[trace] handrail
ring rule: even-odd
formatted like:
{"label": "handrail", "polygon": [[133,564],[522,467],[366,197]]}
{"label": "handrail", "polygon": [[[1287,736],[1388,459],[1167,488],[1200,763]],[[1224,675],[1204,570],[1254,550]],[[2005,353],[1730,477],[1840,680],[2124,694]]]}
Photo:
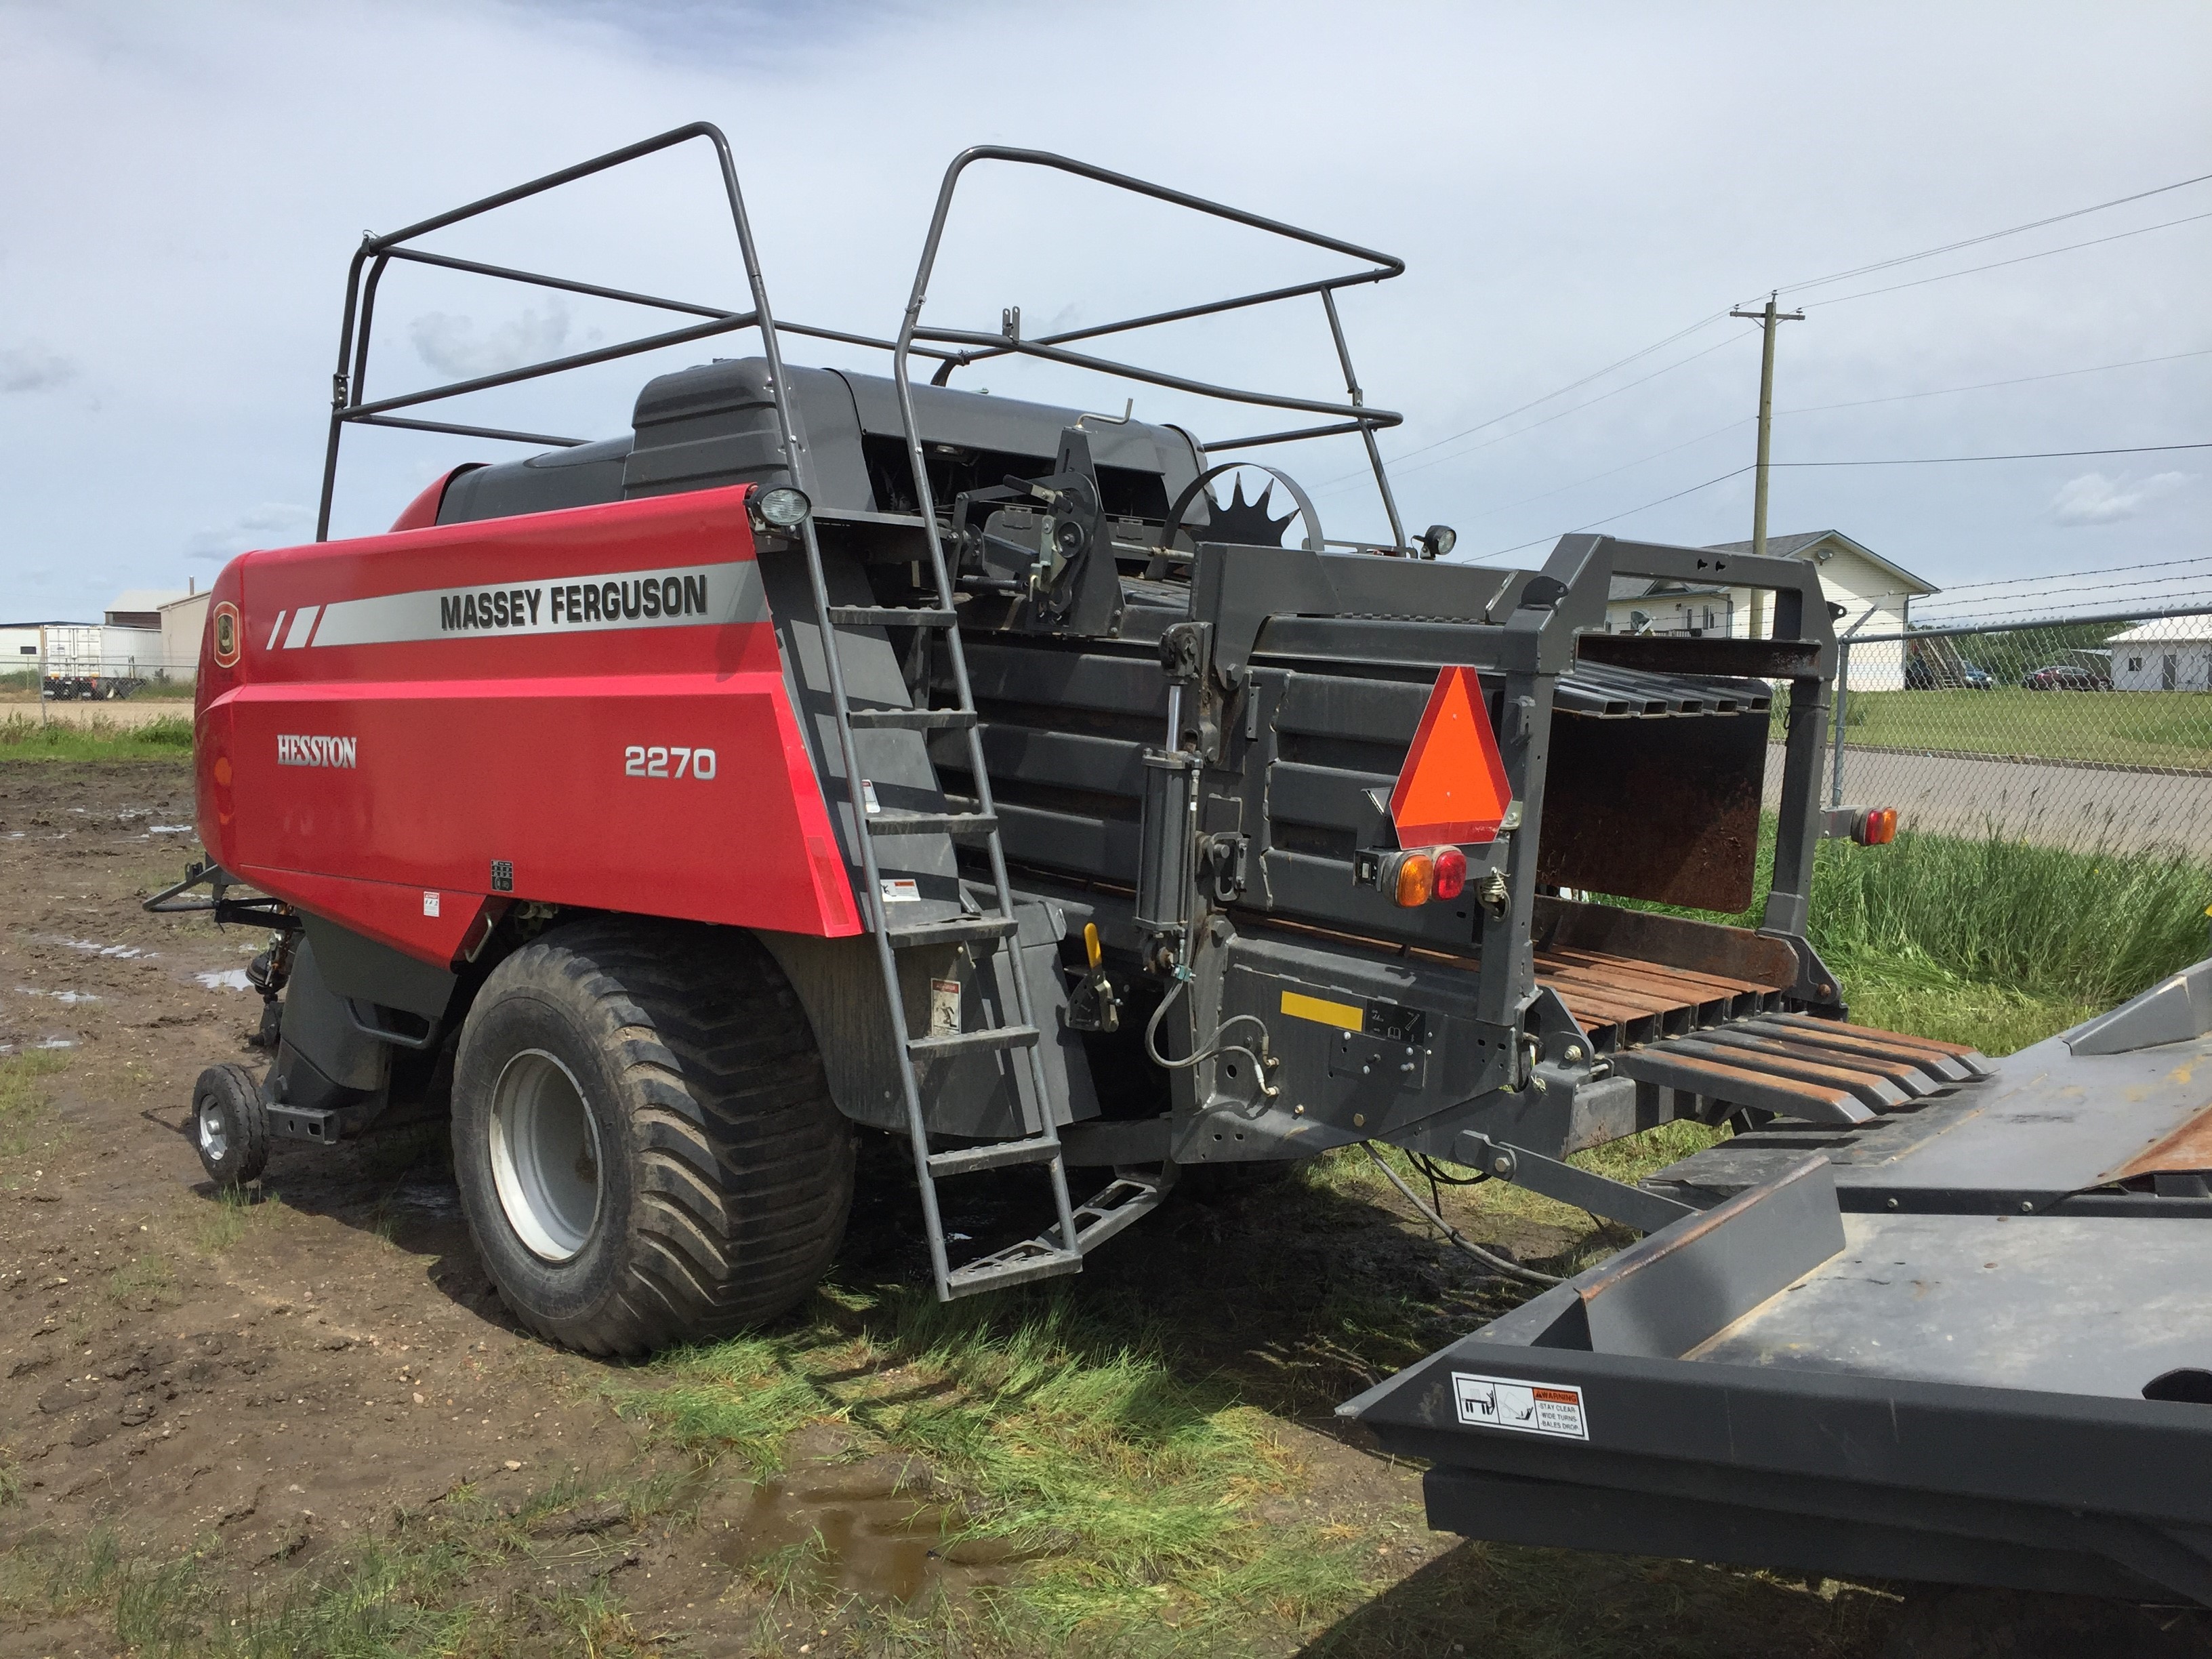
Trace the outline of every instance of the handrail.
{"label": "handrail", "polygon": [[[316,527],[316,540],[328,539],[343,433],[351,424],[437,432],[544,447],[577,447],[587,441],[496,427],[404,418],[391,412],[741,330],[759,328],[776,391],[778,418],[787,453],[796,459],[776,335],[788,332],[892,352],[895,343],[840,330],[775,321],[769,307],[728,140],[711,122],[692,122],[381,234],[366,234],[349,262]],[[571,183],[695,140],[704,140],[714,148],[752,301],[750,310],[674,299],[424,250],[408,245],[421,237]],[[373,400],[366,393],[376,301],[384,274],[396,260],[699,317],[702,322],[507,370]],[[925,348],[921,354],[934,358],[948,354]]]}
{"label": "handrail", "polygon": [[[1396,545],[1405,547],[1402,526],[1374,434],[1403,423],[1401,414],[1365,406],[1334,302],[1336,289],[1397,277],[1406,269],[1402,259],[1363,246],[1054,153],[986,144],[964,149],[952,160],[942,181],[894,354],[894,374],[922,513],[934,539],[934,514],[913,404],[907,362],[921,340],[971,348],[945,355],[932,383],[943,386],[957,367],[1007,356],[1024,356],[1230,402],[1345,417],[1336,424],[1264,434],[1255,441],[1271,443],[1355,431],[1363,436]],[[959,180],[969,167],[984,161],[1053,170],[1366,262],[1367,268],[1337,276],[1029,339],[1020,338],[1014,322],[1003,337],[975,331],[921,326],[921,316]],[[1310,295],[1321,297],[1346,384],[1347,402],[1338,403],[1242,390],[1063,349],[1066,343]],[[1221,447],[1249,447],[1256,441],[1247,437]]]}
{"label": "handrail", "polygon": [[[714,124],[691,122],[380,234],[366,234],[349,264],[315,537],[328,539],[343,429],[352,424],[434,432],[544,447],[575,447],[586,441],[507,428],[403,417],[393,412],[748,328],[762,331],[787,453],[797,463],[777,337],[784,332],[890,352],[926,520],[934,521],[914,416],[907,365],[915,356],[939,362],[938,384],[958,367],[1009,355],[1024,355],[1228,402],[1333,417],[1324,423],[1231,439],[1211,448],[1247,447],[1358,432],[1364,439],[1395,543],[1404,545],[1403,530],[1374,434],[1402,423],[1399,412],[1365,405],[1336,312],[1335,290],[1401,275],[1403,260],[1345,240],[1048,152],[994,146],[973,147],[955,158],[942,183],[908,311],[895,339],[776,319],[770,314],[728,140]],[[964,331],[921,328],[919,313],[961,173],[983,160],[1046,167],[1364,262],[1357,270],[1025,340]],[[699,139],[713,146],[753,302],[750,310],[679,300],[410,246],[416,239],[596,174]],[[367,391],[376,302],[384,276],[395,260],[697,317],[701,322],[506,370],[371,400]],[[1311,295],[1321,298],[1346,379],[1346,401],[1315,399],[1222,386],[1065,349],[1078,342]]]}

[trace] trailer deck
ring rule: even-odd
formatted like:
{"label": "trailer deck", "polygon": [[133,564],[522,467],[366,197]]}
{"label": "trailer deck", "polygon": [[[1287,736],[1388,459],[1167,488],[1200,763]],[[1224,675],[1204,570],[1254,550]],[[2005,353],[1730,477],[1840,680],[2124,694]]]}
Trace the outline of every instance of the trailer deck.
{"label": "trailer deck", "polygon": [[2205,1297],[2199,1223],[2212,1212],[2205,1172],[2212,1162],[2212,961],[2113,1012],[1909,1105],[1846,1127],[1775,1121],[1662,1170],[1643,1187],[1696,1207],[1617,1257],[1552,1290],[1341,1407],[1396,1452],[1425,1458],[1431,1525],[1472,1537],[1848,1573],[2212,1602],[2212,1300]]}

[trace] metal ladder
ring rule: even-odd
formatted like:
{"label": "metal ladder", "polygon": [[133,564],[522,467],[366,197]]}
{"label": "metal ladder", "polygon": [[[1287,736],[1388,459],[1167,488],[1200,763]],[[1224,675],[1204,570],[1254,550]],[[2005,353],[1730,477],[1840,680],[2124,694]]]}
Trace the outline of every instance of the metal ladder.
{"label": "metal ladder", "polygon": [[[937,602],[932,606],[832,605],[814,526],[810,518],[803,531],[811,587],[820,617],[832,702],[862,869],[862,906],[875,939],[937,1293],[941,1300],[1079,1271],[1085,1241],[1072,1203],[1030,989],[1020,958],[1014,906],[946,569],[940,554],[932,559]],[[937,1152],[930,1149],[920,1065],[993,1049],[1025,1054],[1041,1126],[1035,1133]],[[899,973],[899,952],[914,948],[989,941],[979,969],[1004,951],[1017,1015],[1015,1022],[945,1035],[913,1036],[908,1027]],[[884,838],[929,835],[985,844],[993,878],[994,911],[978,915],[898,925],[887,915],[876,842]],[[974,811],[869,811],[854,733],[866,730],[963,731],[977,796]],[[1042,1165],[1048,1174],[1054,1209],[1054,1226],[1043,1234],[955,1267],[950,1260],[937,1189],[940,1178],[1022,1164]],[[850,706],[838,647],[846,628],[896,626],[943,630],[952,666],[955,707],[857,711]]]}
{"label": "metal ladder", "polygon": [[[941,1300],[1080,1270],[1084,1243],[1071,1200],[1030,994],[1020,957],[1014,906],[947,574],[941,556],[933,560],[937,603],[921,606],[830,605],[817,545],[810,520],[805,538],[811,583],[820,614],[834,708],[862,866],[864,906],[876,939],[936,1288]],[[941,1152],[930,1151],[920,1065],[991,1050],[1023,1052],[1029,1066],[1040,1126],[1035,1134]],[[988,940],[979,969],[1003,951],[1012,988],[1016,1022],[944,1035],[911,1036],[907,1024],[897,960],[903,949]],[[854,732],[866,730],[963,731],[977,797],[974,811],[868,811]],[[977,916],[896,924],[887,915],[876,843],[882,838],[940,835],[986,845],[991,870],[995,909]],[[1056,1217],[1053,1231],[956,1267],[950,1261],[936,1183],[945,1177],[1022,1164],[1043,1165],[1048,1178]],[[855,711],[848,703],[837,645],[844,628],[889,626],[941,629],[946,637],[957,702],[951,707]]]}

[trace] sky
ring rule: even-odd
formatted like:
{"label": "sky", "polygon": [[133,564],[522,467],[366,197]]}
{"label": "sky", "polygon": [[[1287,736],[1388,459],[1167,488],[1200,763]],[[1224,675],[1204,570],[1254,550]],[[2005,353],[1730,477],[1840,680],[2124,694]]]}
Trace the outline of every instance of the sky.
{"label": "sky", "polygon": [[[1451,524],[1463,557],[1531,564],[1570,529],[1706,546],[1749,537],[1759,331],[1724,313],[1776,289],[1807,318],[1778,326],[1771,532],[1837,529],[1947,592],[1915,615],[1984,615],[2031,599],[2087,611],[2212,597],[2212,11],[2199,4],[1458,5],[866,3],[715,4],[619,0],[0,4],[0,621],[94,617],[121,588],[204,586],[237,551],[312,538],[347,262],[359,240],[690,120],[728,133],[777,315],[884,337],[896,331],[946,164],[978,143],[1054,150],[1401,257],[1405,276],[1346,291],[1342,315],[1368,402],[1406,417],[1381,440],[1408,527]],[[979,166],[963,177],[925,319],[988,330],[1017,304],[1031,334],[1307,279],[1342,261],[1036,169]],[[737,309],[747,290],[708,150],[696,144],[428,240],[442,251]],[[632,308],[416,267],[391,276],[380,297],[372,396],[605,344],[660,323]],[[1130,359],[1215,382],[1336,399],[1344,390],[1319,304],[1312,300],[1132,337]],[[650,374],[753,348],[718,339],[445,406],[454,419],[584,436],[617,434]],[[454,463],[524,453],[503,443],[353,428],[344,443],[333,533],[379,531],[422,485]],[[1177,422],[1218,439],[1270,428],[1267,414],[1042,365],[994,362],[954,383]],[[1331,538],[1383,535],[1380,503],[1352,439],[1259,452],[1309,484]],[[1814,280],[2151,191],[2136,201],[1838,282]],[[793,361],[879,368],[862,349],[787,341]],[[2094,450],[2135,453],[1904,465],[1806,465]]]}

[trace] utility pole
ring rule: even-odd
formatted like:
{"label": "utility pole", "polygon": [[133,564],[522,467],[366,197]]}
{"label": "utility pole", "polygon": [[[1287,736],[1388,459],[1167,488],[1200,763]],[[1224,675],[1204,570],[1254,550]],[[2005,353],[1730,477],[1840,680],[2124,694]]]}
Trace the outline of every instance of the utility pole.
{"label": "utility pole", "polygon": [[[1756,465],[1752,553],[1756,556],[1765,556],[1767,543],[1767,516],[1776,324],[1783,320],[1803,320],[1803,312],[1779,313],[1777,307],[1778,291],[1771,291],[1769,300],[1759,311],[1731,310],[1730,317],[1760,321],[1763,331],[1762,369],[1758,413]],[[1751,637],[1765,637],[1765,589],[1752,589]]]}

